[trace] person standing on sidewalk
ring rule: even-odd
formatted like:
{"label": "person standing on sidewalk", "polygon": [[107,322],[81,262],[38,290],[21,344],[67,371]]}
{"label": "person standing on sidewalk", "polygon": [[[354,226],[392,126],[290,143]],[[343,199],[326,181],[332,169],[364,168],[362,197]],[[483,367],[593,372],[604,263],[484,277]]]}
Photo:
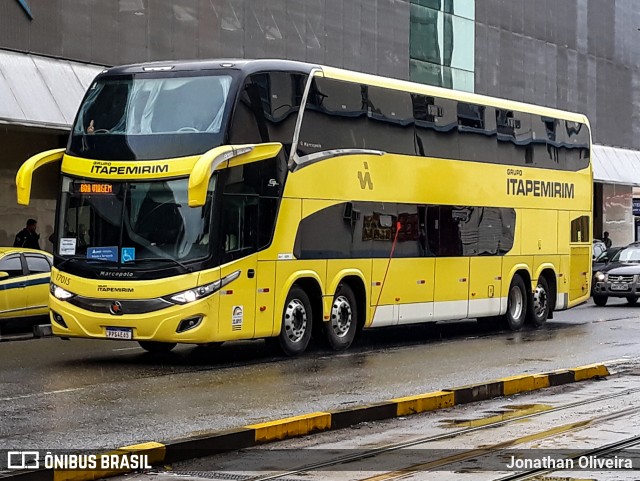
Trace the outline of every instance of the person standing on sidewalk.
{"label": "person standing on sidewalk", "polygon": [[18,233],[15,238],[13,246],[15,247],[19,247],[35,249],[40,249],[39,241],[40,235],[36,232],[37,226],[37,221],[34,219],[28,219],[27,223],[25,228]]}

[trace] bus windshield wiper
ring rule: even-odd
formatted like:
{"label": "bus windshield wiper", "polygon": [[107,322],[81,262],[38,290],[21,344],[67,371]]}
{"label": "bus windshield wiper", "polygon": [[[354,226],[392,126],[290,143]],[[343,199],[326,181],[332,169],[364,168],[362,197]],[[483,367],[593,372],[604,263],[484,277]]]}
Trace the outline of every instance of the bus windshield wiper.
{"label": "bus windshield wiper", "polygon": [[158,257],[154,258],[147,258],[137,259],[125,262],[121,265],[125,265],[131,264],[136,265],[145,263],[160,262],[170,262],[182,268],[186,272],[192,272],[192,269],[181,262],[175,259],[168,257]]}
{"label": "bus windshield wiper", "polygon": [[59,268],[71,261],[81,260],[86,261],[117,264],[117,262],[112,260],[96,258],[88,258],[84,256],[80,256],[76,255],[76,256],[63,257],[63,260],[58,265],[53,267]]}

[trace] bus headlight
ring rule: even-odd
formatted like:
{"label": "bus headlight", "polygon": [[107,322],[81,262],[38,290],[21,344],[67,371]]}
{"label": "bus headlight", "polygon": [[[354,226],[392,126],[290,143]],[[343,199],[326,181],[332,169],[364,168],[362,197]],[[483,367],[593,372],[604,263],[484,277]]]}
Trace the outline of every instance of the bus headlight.
{"label": "bus headlight", "polygon": [[221,288],[221,281],[218,281],[191,289],[180,292],[166,297],[164,299],[176,304],[187,304],[211,295]]}
{"label": "bus headlight", "polygon": [[60,300],[64,301],[69,299],[73,297],[75,295],[74,294],[53,283],[50,283],[50,291],[53,296]]}
{"label": "bus headlight", "polygon": [[595,276],[596,281],[601,282],[605,281],[606,276],[604,273],[600,272],[596,272]]}

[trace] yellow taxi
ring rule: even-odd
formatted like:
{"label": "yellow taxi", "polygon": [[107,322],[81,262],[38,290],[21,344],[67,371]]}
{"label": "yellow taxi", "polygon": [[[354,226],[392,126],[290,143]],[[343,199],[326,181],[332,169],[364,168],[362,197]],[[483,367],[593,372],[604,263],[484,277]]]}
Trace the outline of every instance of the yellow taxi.
{"label": "yellow taxi", "polygon": [[9,247],[0,247],[0,320],[44,315],[48,315],[48,302],[50,275],[50,271],[53,260],[51,254],[39,250]]}

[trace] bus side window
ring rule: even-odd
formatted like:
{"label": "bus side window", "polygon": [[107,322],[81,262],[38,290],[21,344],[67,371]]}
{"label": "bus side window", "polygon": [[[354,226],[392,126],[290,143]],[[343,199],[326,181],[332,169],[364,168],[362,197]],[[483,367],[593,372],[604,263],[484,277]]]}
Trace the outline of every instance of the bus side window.
{"label": "bus side window", "polygon": [[222,219],[224,250],[226,254],[232,255],[225,260],[229,261],[256,251],[258,237],[257,233],[258,217],[258,196],[226,194],[223,197],[223,208]]}
{"label": "bus side window", "polygon": [[533,164],[537,167],[556,169],[562,168],[561,166],[565,165],[565,151],[561,147],[563,135],[559,120],[549,117],[537,115],[531,115],[532,129],[533,141],[532,139]]}
{"label": "bus side window", "polygon": [[472,161],[493,163],[497,162],[496,158],[497,154],[497,147],[495,138],[496,130],[496,117],[494,108],[461,102],[457,102],[457,112],[459,139],[460,159]]}
{"label": "bus side window", "polygon": [[459,159],[459,140],[456,102],[451,100],[415,94],[412,95],[415,124],[415,139],[416,155],[448,159]]}
{"label": "bus side window", "polygon": [[367,128],[367,86],[359,84],[315,77],[313,82],[305,109],[298,147],[298,154],[303,155],[338,148],[371,148],[366,146]]}
{"label": "bus side window", "polygon": [[533,159],[531,123],[531,114],[501,109],[496,109],[497,148],[497,159],[499,163],[507,165],[526,166],[531,166],[533,163]]}
{"label": "bus side window", "polygon": [[566,170],[576,171],[588,167],[589,161],[589,132],[586,124],[575,122],[567,121],[563,123],[566,139],[565,143],[566,147]]}
{"label": "bus side window", "polygon": [[414,136],[414,125],[412,99],[409,93],[395,90],[368,86],[368,121],[364,147],[394,153],[409,155],[415,155]]}
{"label": "bus side window", "polygon": [[247,79],[240,93],[239,100],[236,105],[230,132],[230,143],[235,144],[271,142],[281,142],[285,146],[285,150],[288,154],[294,131],[306,79],[305,75],[282,72],[256,73]]}

